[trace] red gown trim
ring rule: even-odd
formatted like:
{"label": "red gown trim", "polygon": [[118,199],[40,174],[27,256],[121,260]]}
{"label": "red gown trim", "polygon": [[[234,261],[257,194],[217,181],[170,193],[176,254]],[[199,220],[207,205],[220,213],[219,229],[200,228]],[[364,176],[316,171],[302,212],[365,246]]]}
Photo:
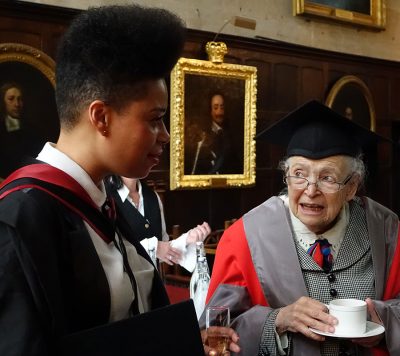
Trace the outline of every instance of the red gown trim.
{"label": "red gown trim", "polygon": [[[219,284],[228,284],[246,287],[250,296],[253,305],[269,306],[268,304],[257,276],[251,256],[243,225],[243,220],[239,218],[225,233],[218,245],[209,288],[207,298],[207,303],[217,288]],[[241,251],[241,254],[237,254],[236,251]]]}
{"label": "red gown trim", "polygon": [[[38,163],[25,166],[15,171],[0,184],[0,190],[8,184],[19,179],[28,178],[32,178],[59,186],[68,190],[83,200],[97,211],[98,208],[89,195],[78,182],[62,170],[47,164]],[[0,196],[0,200],[12,192],[28,188],[35,188],[44,191],[58,200],[63,204],[76,213],[93,228],[98,235],[107,243],[113,241],[103,231],[99,229],[98,225],[90,219],[88,217],[84,212],[56,193],[40,185],[40,183],[34,184],[36,183],[23,183],[5,190]]]}

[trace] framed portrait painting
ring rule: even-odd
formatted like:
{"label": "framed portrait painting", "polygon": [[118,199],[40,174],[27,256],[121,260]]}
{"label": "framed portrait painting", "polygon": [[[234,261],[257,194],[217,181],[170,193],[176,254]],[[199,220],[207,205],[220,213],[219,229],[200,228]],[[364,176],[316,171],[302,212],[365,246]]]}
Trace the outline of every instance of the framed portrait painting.
{"label": "framed portrait painting", "polygon": [[369,129],[375,132],[376,124],[376,114],[372,95],[368,87],[358,76],[349,75],[341,78],[334,84],[329,92],[325,104],[343,116],[348,118]]}
{"label": "framed portrait painting", "polygon": [[42,51],[26,45],[14,43],[1,43],[0,48],[0,139],[1,143],[0,154],[0,180],[4,178],[28,158],[36,156],[46,141],[53,141],[57,138],[59,131],[59,123],[55,101],[55,62]]}
{"label": "framed portrait painting", "polygon": [[294,15],[316,16],[318,17],[331,19],[337,21],[346,22],[358,25],[370,27],[379,30],[384,30],[386,23],[386,0],[293,0]]}
{"label": "framed portrait painting", "polygon": [[180,58],[171,75],[171,152],[170,189],[211,188],[248,186],[255,184],[255,144],[254,139],[256,127],[256,68],[250,66],[222,63],[184,58]]}

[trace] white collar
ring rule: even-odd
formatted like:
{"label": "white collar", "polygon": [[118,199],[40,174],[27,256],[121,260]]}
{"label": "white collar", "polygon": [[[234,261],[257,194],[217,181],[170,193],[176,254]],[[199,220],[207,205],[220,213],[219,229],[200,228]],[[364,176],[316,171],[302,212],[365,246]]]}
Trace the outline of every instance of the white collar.
{"label": "white collar", "polygon": [[335,258],[336,257],[341,244],[344,238],[345,233],[349,222],[349,204],[346,202],[340,212],[336,223],[333,227],[322,234],[318,235],[310,231],[292,212],[289,206],[289,200],[287,195],[279,196],[284,202],[287,207],[289,207],[291,221],[296,241],[307,251],[310,246],[318,239],[327,239],[332,246],[332,252]]}
{"label": "white collar", "polygon": [[126,199],[127,199],[129,195],[129,191],[128,187],[124,184],[122,184],[122,187],[118,189],[118,193],[123,203]]}
{"label": "white collar", "polygon": [[223,128],[215,122],[213,120],[212,122],[211,129],[214,133],[219,133],[217,132],[223,131]]}
{"label": "white collar", "polygon": [[47,142],[37,157],[37,159],[61,170],[68,174],[80,184],[99,208],[103,205],[106,199],[106,194],[103,181],[102,180],[99,187],[95,184],[87,172],[68,156],[57,149],[54,143]]}
{"label": "white collar", "polygon": [[124,183],[121,188],[118,189],[118,193],[123,203],[126,199],[127,200],[133,204],[139,211],[143,211],[142,210],[141,208],[143,204],[142,193],[142,185],[140,181],[141,180],[137,180],[137,188],[139,196],[139,203],[137,207],[136,205],[130,197],[129,194],[130,192],[128,188]]}
{"label": "white collar", "polygon": [[13,116],[7,115],[5,119],[5,124],[7,132],[11,132],[16,131],[21,129],[21,123],[20,119],[12,117]]}

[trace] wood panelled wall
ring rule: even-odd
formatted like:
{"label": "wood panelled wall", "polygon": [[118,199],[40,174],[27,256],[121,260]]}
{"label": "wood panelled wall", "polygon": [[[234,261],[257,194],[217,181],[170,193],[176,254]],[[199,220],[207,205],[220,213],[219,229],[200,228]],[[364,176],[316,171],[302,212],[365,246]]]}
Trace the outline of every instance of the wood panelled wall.
{"label": "wood panelled wall", "polygon": [[[330,89],[337,80],[345,75],[356,75],[366,83],[372,94],[376,110],[376,130],[379,134],[396,139],[400,136],[400,63],[355,56],[319,50],[262,39],[246,39],[229,36],[220,35],[219,40],[226,42],[229,49],[225,62],[256,66],[258,71],[257,118],[257,131],[264,128],[309,99],[325,100]],[[183,231],[203,221],[209,221],[214,229],[222,228],[225,220],[238,217],[271,196],[279,192],[283,187],[281,174],[277,169],[278,162],[285,152],[281,149],[259,141],[257,145],[257,178],[255,187],[245,188],[169,191],[169,151],[164,157],[160,165],[153,170],[148,178],[161,193],[164,201],[167,224],[169,232],[172,225],[179,224]],[[80,11],[74,10],[14,1],[5,1],[0,3],[0,42],[13,42],[27,44],[43,51],[54,59],[58,41],[70,21]],[[399,156],[391,144],[384,144],[379,147],[377,166],[370,174],[370,180],[367,186],[368,194],[386,206],[400,213],[400,204],[398,184],[400,174],[396,164]],[[206,59],[205,43],[213,38],[213,34],[188,29],[188,35],[183,56],[190,58]]]}

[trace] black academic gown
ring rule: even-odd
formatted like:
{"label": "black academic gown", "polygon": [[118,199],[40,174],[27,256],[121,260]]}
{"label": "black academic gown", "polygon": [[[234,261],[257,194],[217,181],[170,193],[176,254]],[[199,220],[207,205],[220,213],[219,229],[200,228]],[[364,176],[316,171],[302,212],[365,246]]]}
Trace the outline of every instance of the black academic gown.
{"label": "black academic gown", "polygon": [[[88,328],[108,323],[110,304],[109,288],[105,273],[87,230],[81,218],[46,193],[37,189],[33,189],[26,191],[17,191],[0,200],[0,355],[42,355],[58,355],[58,343],[65,335]],[[152,309],[169,304],[169,300],[157,272],[155,272],[152,291]],[[138,253],[150,261],[150,259],[138,241],[131,237],[129,226],[122,217],[116,221],[124,237],[136,247]]]}

